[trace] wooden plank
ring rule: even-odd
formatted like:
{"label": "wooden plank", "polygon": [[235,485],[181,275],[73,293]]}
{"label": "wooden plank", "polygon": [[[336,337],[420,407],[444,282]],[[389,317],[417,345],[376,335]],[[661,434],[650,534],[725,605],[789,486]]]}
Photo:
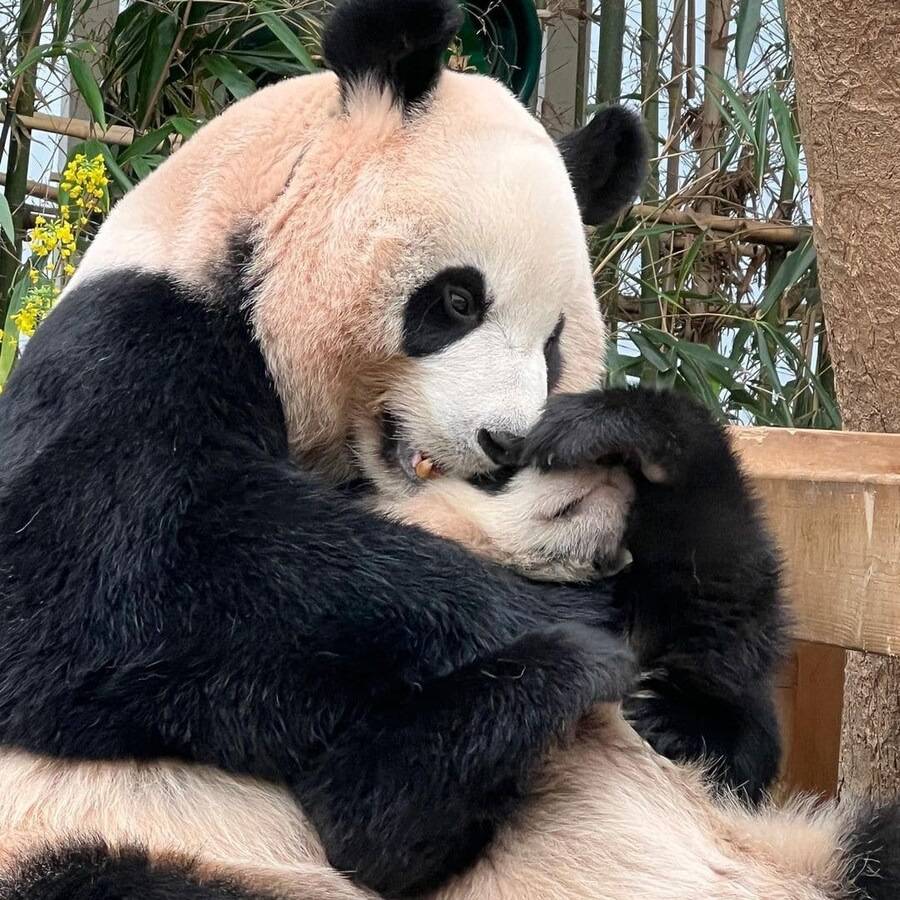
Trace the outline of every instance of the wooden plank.
{"label": "wooden plank", "polygon": [[790,797],[799,791],[832,797],[837,791],[841,720],[843,699],[844,651],[840,648],[820,644],[797,642],[790,661],[778,682],[778,696],[784,751],[778,793]]}
{"label": "wooden plank", "polygon": [[769,520],[784,552],[786,586],[795,614],[797,639],[890,655],[900,655],[900,435],[755,428],[733,430],[733,442],[762,499]]}

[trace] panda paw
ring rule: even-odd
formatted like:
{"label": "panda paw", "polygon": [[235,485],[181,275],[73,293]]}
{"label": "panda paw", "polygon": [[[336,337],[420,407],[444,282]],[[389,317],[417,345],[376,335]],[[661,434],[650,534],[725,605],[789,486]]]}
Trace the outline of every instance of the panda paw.
{"label": "panda paw", "polygon": [[759,804],[777,773],[781,750],[777,721],[771,699],[763,694],[747,696],[731,701],[693,692],[682,685],[668,683],[663,672],[652,672],[643,674],[637,689],[623,701],[623,715],[636,732],[660,755],[679,763],[698,763],[704,766],[708,780],[713,788],[726,791],[752,805]]}
{"label": "panda paw", "polygon": [[644,389],[610,389],[591,391],[579,394],[561,394],[550,397],[543,415],[526,440],[522,458],[523,464],[532,464],[543,470],[576,468],[593,464],[624,464],[651,483],[671,483],[678,480],[710,450],[717,456],[727,447],[721,430],[706,411],[690,399],[675,393],[661,393]]}

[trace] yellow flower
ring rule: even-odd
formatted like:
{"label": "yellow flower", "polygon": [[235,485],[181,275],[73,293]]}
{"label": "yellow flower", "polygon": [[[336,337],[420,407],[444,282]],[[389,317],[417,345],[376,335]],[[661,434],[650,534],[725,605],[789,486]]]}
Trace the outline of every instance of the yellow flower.
{"label": "yellow flower", "polygon": [[45,217],[39,215],[36,216],[34,221],[36,226],[40,227],[46,225],[47,221]]}
{"label": "yellow flower", "polygon": [[30,337],[51,308],[59,292],[55,286],[51,284],[32,289],[25,297],[21,308],[11,318],[21,334]]}
{"label": "yellow flower", "polygon": [[32,284],[37,284],[39,277],[39,272],[35,268],[31,267],[28,273],[28,277]]}
{"label": "yellow flower", "polygon": [[74,274],[75,270],[75,266],[70,263],[66,263],[63,268],[64,273],[66,276],[70,276]]}

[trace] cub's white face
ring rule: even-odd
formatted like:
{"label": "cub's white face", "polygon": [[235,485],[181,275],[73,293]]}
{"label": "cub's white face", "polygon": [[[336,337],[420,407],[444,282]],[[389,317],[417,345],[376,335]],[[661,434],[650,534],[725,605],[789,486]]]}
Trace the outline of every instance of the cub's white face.
{"label": "cub's white face", "polygon": [[634,487],[624,469],[597,466],[570,472],[556,471],[543,473],[531,468],[518,471],[499,491],[488,492],[451,476],[430,481],[409,497],[392,497],[383,494],[375,498],[375,509],[388,517],[456,541],[477,554],[538,580],[586,582],[618,571],[631,560],[623,541]]}

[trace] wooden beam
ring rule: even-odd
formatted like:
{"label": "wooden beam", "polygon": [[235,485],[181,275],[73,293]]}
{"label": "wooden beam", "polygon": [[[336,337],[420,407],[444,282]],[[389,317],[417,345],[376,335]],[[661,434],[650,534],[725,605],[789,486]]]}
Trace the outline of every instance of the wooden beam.
{"label": "wooden beam", "polygon": [[759,428],[733,429],[733,442],[758,491],[785,556],[786,586],[796,619],[797,639],[851,649],[900,656],[900,435]]}

